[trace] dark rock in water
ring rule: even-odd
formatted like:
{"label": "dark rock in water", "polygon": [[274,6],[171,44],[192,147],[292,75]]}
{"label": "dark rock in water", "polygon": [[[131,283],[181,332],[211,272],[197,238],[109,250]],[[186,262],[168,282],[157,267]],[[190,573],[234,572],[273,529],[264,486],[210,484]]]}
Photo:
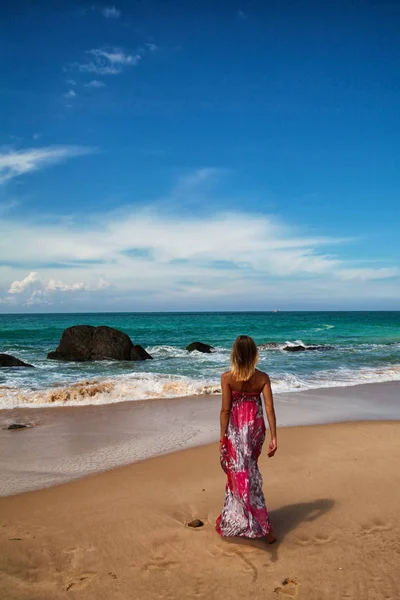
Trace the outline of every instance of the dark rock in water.
{"label": "dark rock in water", "polygon": [[25,428],[29,428],[29,425],[16,423],[13,423],[7,427],[7,430],[19,430]]}
{"label": "dark rock in water", "polygon": [[146,358],[151,358],[143,348],[134,345],[128,335],[118,330],[105,326],[78,325],[70,327],[64,330],[58,348],[54,351],[49,353],[47,358],[56,360],[75,361],[112,360],[122,360],[126,361],[135,360],[143,360]]}
{"label": "dark rock in water", "polygon": [[140,345],[134,345],[131,350],[131,360],[135,361],[139,361],[154,358]]}
{"label": "dark rock in water", "polygon": [[34,368],[34,366],[24,362],[10,355],[2,353],[0,353],[0,368],[3,367],[25,367]]}
{"label": "dark rock in water", "polygon": [[334,350],[335,348],[334,346],[328,345],[310,345],[305,347],[308,350],[316,350],[321,351],[330,350]]}
{"label": "dark rock in water", "polygon": [[203,353],[210,353],[213,349],[213,347],[207,344],[205,344],[201,342],[196,341],[188,345],[186,348],[187,351],[191,352],[196,350]]}
{"label": "dark rock in water", "polygon": [[190,527],[197,528],[198,528],[203,526],[204,524],[200,519],[196,519],[186,524]]}
{"label": "dark rock in water", "polygon": [[306,349],[306,347],[301,345],[290,345],[292,346],[287,346],[283,347],[283,350],[290,352],[298,352],[305,351]]}
{"label": "dark rock in water", "polygon": [[48,354],[48,359],[65,360],[88,361],[94,359],[93,346],[93,337],[96,328],[88,325],[81,325],[70,327],[64,330],[58,347],[55,351]]}
{"label": "dark rock in water", "polygon": [[285,351],[292,352],[301,352],[307,350],[319,350],[317,351],[332,350],[336,348],[334,346],[326,345],[321,344],[321,345],[314,344],[308,345],[297,344],[291,345],[285,345],[274,342],[268,342],[270,343],[260,344],[258,347],[259,350],[276,350],[281,349]]}
{"label": "dark rock in water", "polygon": [[324,345],[305,345],[307,346],[299,345],[289,345],[283,347],[283,350],[290,352],[312,351],[322,351],[335,349],[335,347],[334,346]]}

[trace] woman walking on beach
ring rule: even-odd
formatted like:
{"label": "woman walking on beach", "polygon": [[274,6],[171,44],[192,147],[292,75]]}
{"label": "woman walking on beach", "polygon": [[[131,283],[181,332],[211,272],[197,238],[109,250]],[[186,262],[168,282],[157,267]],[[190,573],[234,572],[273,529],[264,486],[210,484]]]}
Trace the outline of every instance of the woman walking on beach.
{"label": "woman walking on beach", "polygon": [[258,461],[264,441],[266,431],[261,402],[261,393],[263,393],[271,436],[268,453],[269,457],[273,457],[277,449],[276,422],[270,380],[267,374],[256,369],[258,358],[258,351],[254,340],[247,336],[238,336],[233,345],[231,355],[231,370],[223,374],[221,379],[222,389],[222,405],[220,419],[221,428],[220,445],[220,463],[227,476],[227,480],[223,510],[216,522],[216,531],[224,537],[241,536],[249,538],[257,538],[266,537],[267,543],[273,543],[275,538],[269,518],[262,489],[262,477],[258,467]]}

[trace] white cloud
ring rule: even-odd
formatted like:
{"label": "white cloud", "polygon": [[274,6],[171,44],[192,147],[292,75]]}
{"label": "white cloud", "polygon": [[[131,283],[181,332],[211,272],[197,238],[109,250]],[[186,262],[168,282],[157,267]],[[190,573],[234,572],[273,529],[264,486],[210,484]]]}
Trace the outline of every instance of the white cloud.
{"label": "white cloud", "polygon": [[148,43],[145,44],[146,48],[147,48],[152,52],[158,50],[158,46],[156,44],[148,42]]}
{"label": "white cloud", "polygon": [[[353,261],[346,254],[345,239],[306,235],[269,215],[232,211],[199,215],[172,211],[165,198],[164,204],[156,203],[150,208],[127,207],[122,211],[94,215],[82,225],[78,216],[65,221],[28,222],[11,216],[0,221],[0,255],[5,264],[18,266],[0,272],[0,284],[17,279],[10,287],[17,289],[25,286],[26,272],[21,267],[29,261],[36,271],[40,268],[40,282],[28,289],[29,293],[40,290],[55,304],[58,298],[79,295],[80,305],[95,293],[98,308],[105,306],[99,298],[108,299],[108,307],[130,307],[134,298],[144,298],[142,308],[183,307],[187,309],[204,306],[234,307],[247,306],[260,307],[284,302],[299,306],[320,300],[342,303],[349,299],[392,299],[400,296],[399,270],[389,265],[370,269],[370,263]],[[215,169],[201,169],[182,178],[169,196],[173,206],[176,199],[175,194],[182,195],[201,190],[219,175]],[[24,302],[26,297],[21,292],[14,296]],[[210,202],[210,193],[206,188],[206,198]]]}
{"label": "white cloud", "polygon": [[37,272],[32,272],[21,281],[14,281],[11,285],[8,293],[13,294],[20,294],[38,284],[41,281]]}
{"label": "white cloud", "polygon": [[110,285],[101,277],[98,282],[93,285],[81,282],[77,282],[69,284],[64,282],[51,279],[44,285],[44,289],[49,292],[56,291],[64,292],[79,291],[93,291],[107,289]]}
{"label": "white cloud", "polygon": [[51,302],[48,296],[44,291],[40,290],[35,290],[27,299],[25,303],[27,306],[38,305],[46,305],[51,304]]}
{"label": "white cloud", "polygon": [[85,87],[92,88],[102,88],[106,86],[107,85],[103,82],[98,80],[93,80],[85,84]]}
{"label": "white cloud", "polygon": [[76,81],[72,79],[68,79],[66,82],[69,86],[76,86]]}
{"label": "white cloud", "polygon": [[80,63],[75,63],[69,68],[75,68],[81,72],[98,74],[99,75],[116,75],[121,73],[125,67],[130,67],[135,66],[150,52],[157,50],[157,46],[153,43],[149,43],[140,48],[134,53],[129,53],[118,47],[108,47],[96,48],[86,51],[87,61]]}
{"label": "white cloud", "polygon": [[106,18],[113,19],[119,19],[121,15],[121,10],[115,7],[114,5],[110,6],[103,6],[103,7],[95,5],[91,5],[78,11],[78,14],[85,16],[91,13],[98,13]]}
{"label": "white cloud", "polygon": [[19,151],[0,152],[0,185],[8,180],[22,175],[26,173],[35,171],[49,165],[57,163],[72,157],[88,154],[95,150],[87,147],[73,146],[51,146],[40,148],[30,148]]}
{"label": "white cloud", "polygon": [[359,280],[366,281],[371,280],[386,279],[399,276],[400,274],[400,269],[396,268],[349,268],[347,269],[339,270],[337,274],[338,278],[344,281],[355,280]]}
{"label": "white cloud", "polygon": [[87,52],[99,60],[105,60],[112,64],[129,65],[134,65],[141,57],[137,55],[134,56],[130,54],[125,53],[122,49],[115,47],[109,50],[97,48],[99,49],[93,49]]}
{"label": "white cloud", "polygon": [[[102,277],[93,283],[75,282],[67,283],[59,280],[51,279],[46,281],[40,276],[38,272],[31,272],[21,281],[16,280],[12,283],[7,293],[13,296],[18,295],[22,296],[22,304],[29,306],[39,304],[52,304],[54,299],[54,294],[60,293],[89,292],[95,292],[105,290],[109,287],[109,283]],[[1,303],[7,303],[7,298],[3,298]]]}
{"label": "white cloud", "polygon": [[[84,230],[73,224],[36,224],[10,223],[0,234],[0,252],[5,260],[21,263],[26,259],[26,252],[15,240],[22,239],[30,250],[29,258],[32,262],[70,265],[72,273],[77,274],[82,270],[99,276],[103,272],[109,281],[114,280],[118,286],[144,289],[150,285],[161,287],[168,285],[176,278],[188,278],[196,281],[198,286],[216,279],[216,286],[223,289],[229,279],[233,284],[239,281],[313,277],[327,277],[331,279],[342,279],[348,262],[320,251],[324,245],[331,245],[338,240],[331,239],[294,236],[291,230],[268,216],[232,212],[204,217],[179,217],[148,210],[133,210],[120,216],[111,215],[95,215],[91,224],[86,223]],[[96,289],[94,284],[63,282],[51,277],[45,289],[63,291]],[[368,269],[363,279],[384,275],[380,269]],[[385,275],[392,274],[388,268]]]}
{"label": "white cloud", "polygon": [[64,97],[69,99],[77,96],[76,92],[74,90],[70,89],[69,91],[64,94]]}
{"label": "white cloud", "polygon": [[108,49],[99,48],[86,51],[90,58],[87,62],[81,63],[77,65],[78,70],[82,72],[94,73],[102,75],[115,75],[121,73],[125,66],[136,66],[143,56],[138,53],[134,55],[126,53],[121,49],[116,47]]}
{"label": "white cloud", "polygon": [[105,7],[101,9],[101,12],[104,17],[114,19],[119,19],[121,15],[121,11],[114,6],[110,6],[112,7]]}

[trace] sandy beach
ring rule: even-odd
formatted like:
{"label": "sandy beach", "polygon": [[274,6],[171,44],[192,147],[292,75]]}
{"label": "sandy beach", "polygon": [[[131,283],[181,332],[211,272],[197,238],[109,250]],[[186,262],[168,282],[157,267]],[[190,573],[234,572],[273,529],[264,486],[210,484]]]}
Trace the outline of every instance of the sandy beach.
{"label": "sandy beach", "polygon": [[[65,482],[97,472],[124,465],[158,455],[213,442],[219,439],[219,414],[221,397],[208,395],[180,398],[124,402],[76,407],[24,408],[0,411],[0,496],[5,496]],[[365,420],[400,420],[400,381],[347,387],[328,388],[276,394],[275,404],[279,427]],[[14,422],[30,423],[33,427],[20,431],[6,431],[5,427]]]}
{"label": "sandy beach", "polygon": [[[279,452],[272,460],[262,455],[260,463],[268,509],[279,541],[271,547],[261,541],[223,540],[214,531],[214,522],[222,507],[225,477],[219,465],[217,444],[210,444],[150,459],[54,487],[0,499],[0,597],[4,600],[54,600],[72,598],[97,599],[215,599],[225,596],[235,599],[298,597],[308,599],[396,599],[400,594],[398,575],[400,564],[400,477],[398,466],[400,447],[400,422],[363,422],[283,428],[279,430]],[[186,522],[200,518],[205,525],[198,529],[188,528]]]}

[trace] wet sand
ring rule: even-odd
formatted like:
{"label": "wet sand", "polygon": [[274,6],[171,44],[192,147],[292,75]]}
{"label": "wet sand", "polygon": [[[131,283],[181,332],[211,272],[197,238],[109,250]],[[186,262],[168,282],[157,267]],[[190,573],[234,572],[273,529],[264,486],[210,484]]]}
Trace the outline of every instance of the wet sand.
{"label": "wet sand", "polygon": [[[5,600],[61,600],[72,598],[91,600],[156,600],[216,600],[225,597],[235,600],[302,598],[306,600],[393,599],[400,598],[400,472],[398,466],[400,451],[400,422],[363,422],[284,428],[279,431],[279,450],[272,460],[263,453],[260,462],[268,508],[279,541],[268,547],[261,541],[223,540],[214,532],[214,524],[223,504],[225,476],[220,468],[217,444],[193,448],[147,460],[58,486],[0,499],[0,599]],[[195,518],[203,519],[204,527],[194,530],[184,524]]]}
{"label": "wet sand", "polygon": [[[115,404],[75,407],[26,408],[0,411],[0,495],[8,495],[61,483],[93,473],[165,453],[212,442],[219,438],[219,420],[220,396],[196,396],[181,398],[125,402]],[[400,382],[384,383],[303,391],[275,395],[278,426],[292,426],[356,420],[379,420],[400,419]],[[35,427],[18,431],[7,431],[2,429],[13,422],[31,423]]]}

